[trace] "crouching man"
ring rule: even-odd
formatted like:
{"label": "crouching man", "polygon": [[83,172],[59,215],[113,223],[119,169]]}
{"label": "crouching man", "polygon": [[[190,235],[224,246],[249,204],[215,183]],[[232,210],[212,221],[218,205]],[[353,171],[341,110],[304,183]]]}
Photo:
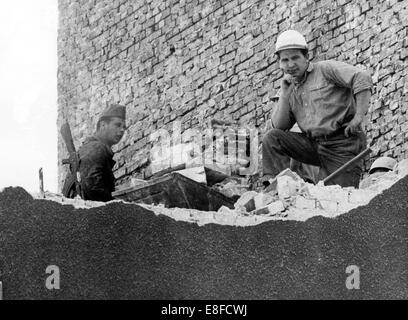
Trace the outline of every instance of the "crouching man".
{"label": "crouching man", "polygon": [[[298,32],[293,30],[288,30],[279,35],[276,44],[276,53],[280,68],[285,72],[281,84],[278,106],[272,117],[272,124],[274,128],[266,133],[263,139],[263,181],[266,186],[269,179],[274,177],[287,167],[287,156],[297,161],[319,167],[318,180],[322,180],[366,148],[366,137],[361,127],[365,115],[368,110],[372,84],[369,74],[365,71],[345,63],[331,60],[313,63],[309,61],[308,48],[305,38]],[[332,180],[331,184],[338,184],[343,187],[351,186],[358,187],[362,169],[362,160]],[[288,131],[297,122],[301,133]]]}

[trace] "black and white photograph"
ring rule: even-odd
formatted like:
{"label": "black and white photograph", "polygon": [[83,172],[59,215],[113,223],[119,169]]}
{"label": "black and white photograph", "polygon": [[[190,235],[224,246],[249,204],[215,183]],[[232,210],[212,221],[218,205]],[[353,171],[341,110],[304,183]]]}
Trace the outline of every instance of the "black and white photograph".
{"label": "black and white photograph", "polygon": [[148,318],[244,318],[256,315],[256,301],[264,307],[277,300],[408,300],[408,0],[20,0],[2,2],[0,13],[0,147],[0,300],[122,300],[151,301]]}

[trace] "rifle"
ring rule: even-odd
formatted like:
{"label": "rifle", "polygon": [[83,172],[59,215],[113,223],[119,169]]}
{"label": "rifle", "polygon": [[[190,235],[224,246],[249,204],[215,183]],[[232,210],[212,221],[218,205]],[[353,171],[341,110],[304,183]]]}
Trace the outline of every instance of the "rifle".
{"label": "rifle", "polygon": [[70,172],[67,174],[62,191],[63,195],[69,198],[73,198],[77,195],[84,199],[80,184],[79,161],[79,157],[74,144],[70,127],[67,120],[61,127],[60,132],[63,139],[67,148],[69,155],[69,159],[62,159],[62,165],[69,164]]}

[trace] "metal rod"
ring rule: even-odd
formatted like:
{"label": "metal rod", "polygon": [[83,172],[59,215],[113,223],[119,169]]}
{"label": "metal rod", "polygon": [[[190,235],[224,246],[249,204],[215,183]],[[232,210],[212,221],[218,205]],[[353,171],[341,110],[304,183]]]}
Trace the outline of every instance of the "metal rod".
{"label": "metal rod", "polygon": [[330,181],[334,178],[336,177],[343,171],[355,163],[363,158],[372,151],[370,146],[364,150],[359,154],[357,156],[350,160],[335,171],[324,179],[323,178],[323,183],[325,184]]}
{"label": "metal rod", "polygon": [[3,300],[3,285],[1,280],[0,283],[0,300]]}
{"label": "metal rod", "polygon": [[45,198],[44,197],[44,191],[43,174],[43,168],[40,168],[39,171],[39,181],[40,193],[41,197]]}

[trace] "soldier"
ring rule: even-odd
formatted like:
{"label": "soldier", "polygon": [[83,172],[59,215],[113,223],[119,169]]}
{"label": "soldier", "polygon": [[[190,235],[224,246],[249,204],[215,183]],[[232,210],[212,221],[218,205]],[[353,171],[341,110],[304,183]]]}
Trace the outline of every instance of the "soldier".
{"label": "soldier", "polygon": [[[268,185],[268,181],[285,168],[288,156],[300,162],[319,167],[319,180],[323,179],[361,152],[366,146],[366,137],[361,127],[365,115],[368,110],[372,84],[371,79],[368,73],[358,68],[342,62],[330,60],[313,63],[309,61],[308,48],[305,38],[298,32],[293,30],[288,30],[279,35],[276,44],[276,53],[280,68],[285,72],[281,84],[278,107],[272,118],[273,129],[268,131],[263,138],[263,176],[264,185]],[[344,187],[351,186],[358,187],[362,169],[362,160],[332,180],[331,184],[338,184]],[[296,122],[302,133],[288,132]]]}
{"label": "soldier", "polygon": [[99,118],[95,135],[86,139],[78,151],[80,160],[79,170],[81,179],[81,186],[83,194],[85,200],[90,200],[107,202],[113,200],[112,193],[115,188],[115,178],[112,169],[115,164],[111,147],[119,142],[124,135],[125,127],[125,107],[123,106],[114,104],[107,107]]}

